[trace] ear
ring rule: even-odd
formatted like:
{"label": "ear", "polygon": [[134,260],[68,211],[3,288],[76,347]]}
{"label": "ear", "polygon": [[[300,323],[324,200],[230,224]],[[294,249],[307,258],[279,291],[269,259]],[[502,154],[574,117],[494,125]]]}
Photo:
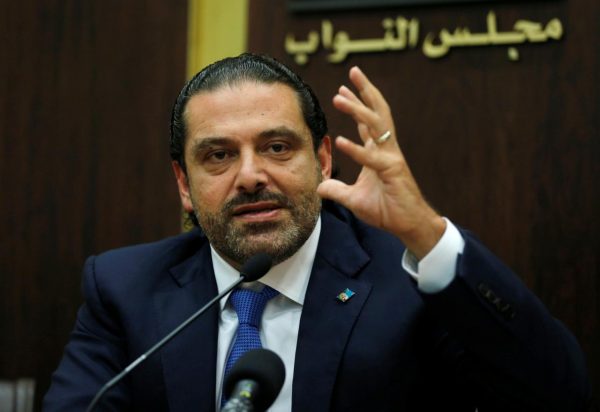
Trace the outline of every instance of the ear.
{"label": "ear", "polygon": [[317,156],[320,163],[322,176],[324,180],[331,178],[332,164],[332,151],[331,140],[330,136],[326,135],[322,140],[320,145],[317,151]]}
{"label": "ear", "polygon": [[172,161],[172,167],[174,171],[177,182],[180,197],[183,209],[187,212],[193,212],[193,207],[191,199],[188,178],[185,172],[177,161]]}

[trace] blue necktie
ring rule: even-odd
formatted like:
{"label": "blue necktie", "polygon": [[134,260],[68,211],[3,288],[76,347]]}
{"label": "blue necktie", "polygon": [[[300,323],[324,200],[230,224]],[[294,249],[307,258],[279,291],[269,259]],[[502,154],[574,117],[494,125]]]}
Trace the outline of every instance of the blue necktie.
{"label": "blue necktie", "polygon": [[238,288],[231,293],[229,299],[238,316],[239,324],[235,340],[228,358],[226,364],[224,376],[226,378],[236,361],[247,351],[254,349],[262,348],[259,332],[259,327],[263,311],[268,301],[280,293],[268,286],[265,286],[261,292],[256,292],[248,289]]}

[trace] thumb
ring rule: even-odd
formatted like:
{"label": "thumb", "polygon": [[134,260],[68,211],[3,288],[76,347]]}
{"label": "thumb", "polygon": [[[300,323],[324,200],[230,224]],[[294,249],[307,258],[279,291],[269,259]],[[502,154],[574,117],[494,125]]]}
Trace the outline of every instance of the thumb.
{"label": "thumb", "polygon": [[334,179],[327,179],[319,184],[317,188],[317,193],[321,198],[326,199],[332,200],[348,208],[349,208],[349,204],[351,195],[351,186],[348,185],[338,180]]}

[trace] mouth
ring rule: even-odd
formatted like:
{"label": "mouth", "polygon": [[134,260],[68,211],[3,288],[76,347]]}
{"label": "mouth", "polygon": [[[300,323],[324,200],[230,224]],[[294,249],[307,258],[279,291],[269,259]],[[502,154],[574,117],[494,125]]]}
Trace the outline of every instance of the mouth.
{"label": "mouth", "polygon": [[282,208],[278,203],[267,201],[241,205],[234,208],[232,214],[234,218],[246,221],[254,221],[254,222],[270,220],[278,216]]}

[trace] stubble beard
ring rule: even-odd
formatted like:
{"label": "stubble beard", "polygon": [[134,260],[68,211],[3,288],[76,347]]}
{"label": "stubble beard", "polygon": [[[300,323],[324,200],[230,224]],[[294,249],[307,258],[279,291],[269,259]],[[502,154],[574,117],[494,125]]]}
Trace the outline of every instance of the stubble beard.
{"label": "stubble beard", "polygon": [[[308,190],[300,195],[296,203],[279,193],[261,191],[253,194],[242,193],[229,201],[217,213],[201,212],[194,203],[194,212],[202,229],[213,247],[221,254],[239,265],[243,265],[250,257],[260,252],[269,254],[276,265],[292,256],[306,241],[314,229],[321,209],[321,200],[314,190]],[[286,219],[269,222],[236,222],[232,213],[232,209],[237,206],[258,201],[273,201],[282,207],[282,212],[290,214]]]}

